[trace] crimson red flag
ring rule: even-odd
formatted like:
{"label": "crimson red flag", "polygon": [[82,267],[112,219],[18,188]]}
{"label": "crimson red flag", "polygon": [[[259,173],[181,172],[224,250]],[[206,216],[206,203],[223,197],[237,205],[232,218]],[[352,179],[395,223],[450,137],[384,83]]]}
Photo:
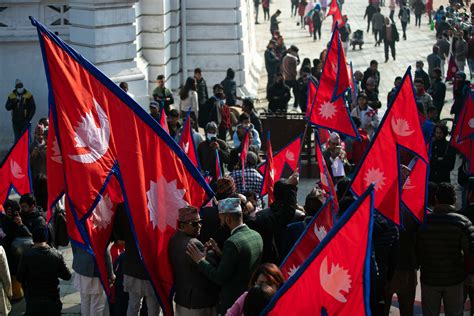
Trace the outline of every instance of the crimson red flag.
{"label": "crimson red flag", "polygon": [[164,130],[169,134],[168,124],[167,123],[167,117],[164,108],[164,106],[161,106],[160,109],[160,121],[159,123]]}
{"label": "crimson red flag", "polygon": [[324,64],[321,76],[311,108],[307,115],[311,123],[319,127],[325,128],[354,138],[359,138],[358,132],[351,119],[349,111],[344,98],[345,93],[350,87],[350,81],[345,57],[340,38],[338,29],[334,28],[333,34]]}
{"label": "crimson red flag", "polygon": [[[189,111],[182,131],[181,136],[179,140],[179,146],[181,147],[188,157],[199,170],[200,166],[194,141],[192,129],[191,124],[190,112]],[[165,115],[164,110],[161,114]]]}
{"label": "crimson red flag", "polygon": [[310,78],[308,82],[307,104],[306,111],[306,115],[310,115],[309,114],[312,108],[316,93],[317,89],[317,86],[314,80],[315,79]]}
{"label": "crimson red flag", "polygon": [[270,132],[269,130],[267,138],[266,151],[267,151],[266,155],[266,159],[264,175],[264,180],[262,185],[266,187],[266,191],[268,195],[268,204],[271,205],[274,201],[274,196],[273,192],[275,181],[275,169],[273,159],[273,155],[271,141],[270,136]]}
{"label": "crimson red flag", "polygon": [[335,212],[334,207],[334,201],[338,200],[332,196],[329,196],[322,207],[314,216],[310,223],[306,227],[304,231],[293,247],[288,255],[285,259],[280,267],[283,274],[286,278],[290,278],[298,270],[301,265],[309,256],[313,250],[317,247],[334,225],[334,216]]}
{"label": "crimson red flag", "polygon": [[248,129],[245,133],[244,138],[242,142],[242,147],[240,155],[241,171],[243,187],[245,188],[245,176],[244,171],[246,163],[246,159],[250,144],[250,136],[249,138],[250,129]]}
{"label": "crimson red flag", "polygon": [[216,180],[217,180],[223,176],[221,166],[220,160],[219,151],[218,149],[215,150],[216,154],[216,161],[215,159],[216,165]]}
{"label": "crimson red flag", "polygon": [[64,193],[64,176],[62,164],[62,157],[56,136],[56,132],[51,110],[49,116],[49,123],[48,136],[46,154],[47,175],[48,199],[47,220],[49,221],[52,215],[52,210]]}
{"label": "crimson red flag", "polygon": [[[298,166],[298,160],[301,144],[301,135],[300,135],[284,147],[279,151],[273,154],[273,164],[275,173],[274,176],[274,181],[278,181],[284,174],[288,175],[294,172]],[[267,189],[268,185],[265,183],[266,179],[264,176],[264,182],[262,186],[261,197],[268,193]],[[259,166],[259,172],[265,176],[266,162]]]}
{"label": "crimson red flag", "polygon": [[333,15],[337,13],[338,10],[339,12],[339,7],[337,2],[338,1],[335,0],[331,1],[331,2],[330,6],[328,10],[327,16]]}
{"label": "crimson red flag", "polygon": [[9,151],[0,165],[0,201],[2,206],[8,198],[11,191],[12,190],[16,191],[20,195],[32,192],[31,191],[31,175],[29,161],[29,126],[24,131],[20,138],[16,142]]}
{"label": "crimson red flag", "polygon": [[466,99],[463,106],[464,110],[463,116],[459,120],[458,124],[460,125],[458,136],[459,136],[457,140],[459,142],[469,138],[470,140],[474,135],[474,103],[470,92],[470,94]]}
{"label": "crimson red flag", "polygon": [[[319,315],[324,308],[328,315],[348,315],[353,316],[370,315],[369,307],[371,238],[373,226],[373,190],[372,185],[344,214],[322,241],[287,282],[280,288],[262,314],[263,315]],[[349,244],[351,249],[347,251]]]}
{"label": "crimson red flag", "polygon": [[421,158],[424,162],[429,163],[428,155],[418,115],[409,67],[391,105],[387,110],[377,131],[354,177],[351,188],[357,196],[361,195],[371,183],[375,183],[375,208],[386,217],[396,223],[400,225],[400,198],[401,194],[398,155],[398,146],[402,147]]}
{"label": "crimson red flag", "polygon": [[459,70],[455,61],[453,54],[450,54],[449,60],[448,63],[448,67],[446,77],[446,81],[450,81],[453,80],[455,75],[458,71]]}
{"label": "crimson red flag", "polygon": [[[144,266],[149,276],[165,315],[172,315],[172,298],[173,276],[167,252],[168,241],[176,231],[178,209],[189,204],[200,207],[213,193],[199,172],[179,147],[155,120],[150,116],[122,90],[89,62],[32,17],[32,24],[37,27],[50,91],[54,122],[63,159],[66,195],[81,235],[91,248],[102,244],[87,221],[92,221],[93,211],[105,189],[112,174],[117,178]],[[104,254],[94,252],[96,258]],[[105,271],[102,266],[98,271]]]}
{"label": "crimson red flag", "polygon": [[462,108],[458,118],[456,123],[455,121],[454,129],[451,136],[450,145],[459,151],[469,162],[469,168],[468,175],[474,175],[474,161],[473,138],[466,138],[462,139],[461,136],[462,126],[461,122],[470,120],[467,115],[468,109],[467,103],[468,104],[472,102],[472,94],[469,94],[468,98],[466,99],[465,104]]}
{"label": "crimson red flag", "polygon": [[322,189],[334,198],[333,205],[333,211],[336,215],[339,210],[339,206],[338,202],[337,195],[335,188],[324,158],[322,153],[321,146],[318,134],[315,134],[315,145],[316,157],[318,164],[320,176],[320,181]]}
{"label": "crimson red flag", "polygon": [[426,205],[428,174],[428,164],[422,160],[415,157],[412,163],[408,166],[411,170],[402,188],[402,201],[410,212],[412,213],[419,222],[423,223]]}

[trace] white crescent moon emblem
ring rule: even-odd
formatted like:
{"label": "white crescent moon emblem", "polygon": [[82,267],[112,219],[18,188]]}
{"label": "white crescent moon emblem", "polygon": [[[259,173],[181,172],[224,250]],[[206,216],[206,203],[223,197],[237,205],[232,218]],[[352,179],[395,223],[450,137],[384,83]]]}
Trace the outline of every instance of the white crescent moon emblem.
{"label": "white crescent moon emblem", "polygon": [[405,119],[392,117],[391,121],[391,125],[393,132],[399,136],[400,136],[404,137],[409,136],[414,133],[414,130],[411,130],[409,124]]}
{"label": "white crescent moon emblem", "polygon": [[69,155],[70,158],[78,162],[88,164],[93,163],[101,158],[107,151],[109,147],[110,130],[109,121],[104,111],[94,98],[93,101],[98,114],[100,125],[99,129],[95,123],[92,111],[83,116],[82,120],[76,128],[75,133],[76,148],[85,148],[89,150],[89,153],[74,155]]}

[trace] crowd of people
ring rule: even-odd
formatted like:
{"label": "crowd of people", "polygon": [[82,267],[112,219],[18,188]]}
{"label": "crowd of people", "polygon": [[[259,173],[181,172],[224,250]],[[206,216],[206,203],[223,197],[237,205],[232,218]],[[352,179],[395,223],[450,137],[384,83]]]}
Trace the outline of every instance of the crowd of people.
{"label": "crowd of people", "polygon": [[[211,179],[210,183],[216,194],[210,206],[188,206],[174,211],[178,213],[177,230],[167,247],[175,281],[175,311],[177,315],[258,315],[286,280],[279,267],[308,223],[326,201],[328,195],[317,185],[307,194],[304,205],[297,204],[298,170],[274,184],[274,201],[266,206],[260,194],[264,177],[258,170],[262,155],[263,127],[253,101],[238,95],[234,69],[229,68],[221,82],[213,84],[211,96],[202,71],[196,67],[193,76],[186,79],[177,95],[167,88],[165,75],[159,75],[149,106],[149,115],[160,123],[164,114],[169,134],[178,143],[186,119],[190,120],[201,173]],[[416,99],[426,141],[432,143],[430,163],[428,211],[424,224],[419,223],[403,208],[402,225],[398,227],[380,215],[375,215],[371,272],[370,308],[373,315],[389,315],[393,294],[397,295],[401,315],[413,315],[418,270],[420,274],[423,315],[439,315],[442,301],[446,315],[463,315],[465,300],[474,296],[474,179],[467,175],[469,162],[463,157],[457,181],[463,192],[461,203],[456,203],[455,184],[451,183],[457,155],[447,139],[450,130],[440,119],[446,99],[445,66],[452,51],[458,69],[453,80],[453,105],[449,113],[458,116],[471,89],[465,72],[466,60],[472,77],[474,69],[474,32],[457,28],[446,22],[446,10],[442,6],[435,12],[429,7],[430,1],[389,1],[390,16],[383,17],[380,7],[386,3],[370,0],[366,10],[367,32],[372,27],[376,46],[385,43],[385,61],[396,58],[395,43],[399,40],[394,11],[398,5],[404,40],[412,10],[418,27],[425,12],[435,24],[437,40],[426,60],[417,60],[414,75]],[[62,308],[59,293],[59,279],[70,280],[72,275],[56,247],[68,244],[64,211],[58,205],[51,223],[45,221],[47,206],[46,148],[49,123],[47,118],[41,118],[34,130],[34,138],[30,148],[30,163],[34,194],[25,194],[18,200],[8,199],[3,206],[6,214],[0,219],[0,314],[9,314],[11,300],[26,299],[26,315],[59,315]],[[109,283],[114,287],[113,298],[106,300],[93,255],[72,242],[74,285],[81,297],[81,314],[86,315],[158,315],[160,305],[140,256],[124,205],[120,204],[117,209],[110,246],[105,256]],[[349,192],[350,176],[360,161],[380,123],[381,109],[392,101],[402,78],[397,76],[386,100],[379,100],[379,87],[381,79],[377,60],[372,60],[366,70],[354,72],[355,91],[347,95],[351,117],[361,136],[361,140],[352,140],[332,132],[324,146],[323,156],[336,187],[339,206],[338,218],[355,201]],[[271,37],[264,55],[268,81],[267,88],[268,112],[284,113],[293,107],[306,112],[308,80],[320,80],[327,49],[323,50],[317,58],[300,60],[298,47],[291,45],[287,49],[279,25],[280,9],[270,16],[270,1],[254,0],[257,24],[260,5],[270,25]],[[15,81],[15,88],[7,98],[6,110],[11,111],[15,139],[19,137],[36,112],[34,98],[19,79]],[[291,0],[291,15],[298,18],[302,29],[308,28],[312,40],[321,40],[321,29],[328,7],[327,1],[313,2]],[[245,134],[249,135],[250,147],[243,167],[239,158]],[[351,29],[346,15],[345,25],[341,32],[341,41],[348,46]],[[401,167],[408,177],[410,165],[401,156]],[[128,93],[128,83],[122,82],[119,86]]]}

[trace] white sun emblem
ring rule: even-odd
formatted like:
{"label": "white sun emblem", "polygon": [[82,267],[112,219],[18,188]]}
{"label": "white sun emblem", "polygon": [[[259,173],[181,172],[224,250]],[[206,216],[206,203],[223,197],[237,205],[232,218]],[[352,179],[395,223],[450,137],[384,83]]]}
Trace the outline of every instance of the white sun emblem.
{"label": "white sun emblem", "polygon": [[328,270],[327,256],[322,261],[320,268],[320,277],[321,287],[331,296],[338,301],[343,303],[347,302],[347,300],[342,292],[349,293],[351,286],[351,277],[346,269],[343,268],[337,264],[332,263],[330,269]]}
{"label": "white sun emblem", "polygon": [[319,109],[319,114],[325,119],[332,119],[335,115],[337,111],[336,106],[335,108],[334,103],[327,101],[323,103],[322,103]]}
{"label": "white sun emblem", "polygon": [[402,118],[398,118],[392,117],[391,121],[391,125],[393,132],[399,136],[400,136],[404,137],[412,135],[414,132],[414,130],[410,128],[408,121]]}
{"label": "white sun emblem", "polygon": [[384,177],[384,173],[378,168],[371,168],[366,172],[364,180],[365,180],[367,186],[372,185],[370,184],[375,183],[375,190],[378,191],[385,185],[385,182],[383,182],[387,179]]}
{"label": "white sun emblem", "polygon": [[169,182],[162,176],[156,182],[150,181],[150,188],[147,192],[148,207],[151,221],[154,229],[158,228],[161,232],[164,232],[168,226],[176,229],[178,214],[178,209],[185,207],[187,204],[184,200],[185,190],[177,188],[176,180]]}
{"label": "white sun emblem", "polygon": [[289,269],[288,274],[288,278],[292,277],[298,270],[301,267],[299,266],[292,265]]}
{"label": "white sun emblem", "polygon": [[474,128],[474,118],[471,118],[468,122],[468,124],[470,128]]}
{"label": "white sun emblem", "polygon": [[104,195],[97,205],[92,213],[91,220],[93,224],[93,228],[101,230],[108,227],[112,221],[113,213],[113,203],[108,195]]}

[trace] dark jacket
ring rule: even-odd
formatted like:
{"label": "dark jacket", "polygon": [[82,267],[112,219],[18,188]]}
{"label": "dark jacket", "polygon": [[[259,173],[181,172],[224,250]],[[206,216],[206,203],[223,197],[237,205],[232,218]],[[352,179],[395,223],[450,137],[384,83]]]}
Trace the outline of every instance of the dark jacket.
{"label": "dark jacket", "polygon": [[227,226],[220,226],[220,220],[218,214],[218,209],[217,205],[214,205],[210,207],[205,207],[200,210],[200,214],[202,221],[202,225],[201,232],[197,239],[204,243],[208,242],[210,238],[214,239],[221,249],[226,239],[230,236],[230,231]]}
{"label": "dark jacket", "polygon": [[227,77],[220,83],[223,87],[225,96],[226,96],[226,104],[230,106],[235,106],[236,104],[236,99],[237,87],[236,82],[235,80],[228,77]]}
{"label": "dark jacket", "polygon": [[[216,154],[215,150],[210,147],[210,141],[206,140],[200,143],[197,150],[197,152],[201,168],[204,171],[208,171],[210,175],[214,178],[216,177]],[[221,168],[222,171],[225,163],[229,163],[230,152],[228,146],[223,140],[217,139],[219,145],[219,149],[218,149]]]}
{"label": "dark jacket", "polygon": [[251,124],[253,124],[254,128],[258,133],[261,139],[263,136],[263,130],[261,121],[258,115],[255,111],[252,111],[249,116],[250,116]]}
{"label": "dark jacket", "polygon": [[[299,106],[302,111],[302,112],[306,112],[307,102],[308,82],[308,80],[304,80],[301,76],[297,81],[298,93],[298,102]],[[312,103],[312,100],[308,101]]]}
{"label": "dark jacket", "polygon": [[366,85],[367,81],[369,78],[373,78],[375,81],[376,92],[378,89],[380,81],[380,72],[377,70],[373,71],[370,67],[368,68],[367,68],[363,75],[363,78],[361,84],[362,90],[366,90]]}
{"label": "dark jacket", "polygon": [[440,140],[434,140],[432,144],[430,162],[430,171],[429,180],[436,183],[446,182],[450,183],[450,173],[453,169],[455,164],[456,157],[456,153],[453,147],[451,147],[446,139]]}
{"label": "dark jacket", "polygon": [[397,226],[382,216],[376,213],[375,215],[373,233],[373,240],[372,240],[379,279],[379,280],[383,285],[392,278],[396,265],[396,260],[399,238],[399,232]]}
{"label": "dark jacket", "polygon": [[282,111],[286,111],[288,103],[291,97],[290,92],[290,88],[282,82],[280,83],[275,83],[269,88],[267,98],[269,102],[268,109],[273,112]]}
{"label": "dark jacket", "polygon": [[420,278],[422,283],[432,286],[449,286],[459,284],[464,281],[465,277],[464,268],[464,257],[473,250],[472,240],[474,240],[474,229],[471,223],[465,216],[456,213],[453,206],[440,204],[434,207],[434,212],[426,216],[425,224],[421,226],[417,233],[417,254],[421,268],[421,274]]}
{"label": "dark jacket", "polygon": [[417,270],[419,266],[416,254],[416,247],[417,241],[416,236],[419,225],[415,220],[411,214],[409,214],[405,211],[402,218],[402,226],[399,231],[399,239],[396,258],[396,270]]}
{"label": "dark jacket", "polygon": [[418,79],[419,78],[423,80],[423,82],[425,90],[428,90],[430,86],[430,78],[428,74],[422,69],[420,70],[416,70],[415,73],[414,79]]}
{"label": "dark jacket", "polygon": [[247,290],[250,279],[253,273],[261,261],[263,244],[262,239],[258,233],[252,230],[248,226],[244,225],[235,230],[229,238],[225,242],[222,251],[222,255],[219,263],[217,267],[213,266],[207,260],[203,260],[198,263],[199,270],[209,279],[222,287],[219,298],[218,313],[224,315],[228,309],[233,305],[237,298]]}
{"label": "dark jacket", "polygon": [[208,99],[209,98],[208,93],[207,85],[205,80],[202,78],[200,81],[196,80],[196,89],[198,96],[198,102],[199,106],[200,106],[205,103]]}
{"label": "dark jacket", "polygon": [[33,96],[30,92],[25,89],[23,94],[19,95],[14,89],[9,95],[5,107],[7,111],[11,111],[13,125],[24,125],[29,122],[30,122],[34,115],[36,110],[35,102]]}
{"label": "dark jacket", "polygon": [[443,83],[441,79],[435,79],[431,81],[431,86],[428,92],[432,97],[433,101],[433,105],[438,109],[438,113],[441,113],[441,110],[444,105],[446,93],[446,87],[445,83]]}
{"label": "dark jacket", "polygon": [[211,96],[203,105],[199,104],[199,109],[198,113],[199,113],[198,121],[199,127],[205,128],[206,124],[209,122],[213,121],[217,124],[220,124],[217,120],[217,115],[216,113],[219,106],[220,99],[219,99],[215,96]]}
{"label": "dark jacket", "polygon": [[466,80],[461,82],[460,82],[456,88],[453,91],[454,102],[451,109],[450,113],[453,114],[458,115],[464,105],[464,102],[466,98],[470,92],[470,82]]}
{"label": "dark jacket", "polygon": [[367,19],[370,23],[371,21],[373,16],[377,11],[375,7],[371,4],[367,6],[365,11],[364,20],[367,16]]}
{"label": "dark jacket", "polygon": [[421,0],[417,0],[413,5],[415,15],[419,14],[420,15],[424,13],[425,13],[425,5]]}
{"label": "dark jacket", "polygon": [[125,208],[121,203],[117,208],[115,221],[113,229],[114,238],[118,240],[123,240],[125,243],[125,249],[123,261],[123,268],[124,274],[131,276],[138,279],[145,280],[149,279],[142,262],[140,258],[139,252],[133,235]]}
{"label": "dark jacket", "polygon": [[21,214],[21,218],[23,223],[28,229],[31,234],[36,228],[41,227],[46,227],[46,223],[45,219],[41,213],[40,209],[38,206],[33,212],[27,213],[22,212]]}
{"label": "dark jacket", "polygon": [[279,65],[280,65],[280,61],[277,56],[274,50],[267,48],[264,54],[265,66],[269,79],[269,80],[273,80],[274,75],[277,73]]}
{"label": "dark jacket", "polygon": [[71,273],[66,265],[63,257],[60,252],[55,249],[49,247],[34,247],[29,249],[22,255],[16,276],[17,280],[22,284],[26,298],[40,298],[52,300],[59,300],[59,282],[58,278],[68,281],[71,277]]}
{"label": "dark jacket", "polygon": [[286,188],[282,191],[286,194],[276,197],[278,199],[269,207],[257,213],[255,218],[247,222],[250,227],[258,232],[262,236],[263,242],[263,251],[262,262],[270,262],[279,265],[284,258],[280,253],[282,249],[282,238],[287,231],[286,229],[288,225],[294,217],[295,213],[297,191],[297,187],[293,185],[283,184]]}
{"label": "dark jacket", "polygon": [[218,294],[218,286],[210,281],[198,270],[197,266],[186,253],[187,246],[190,242],[195,245],[203,251],[205,247],[200,241],[187,235],[181,231],[177,231],[170,240],[168,246],[169,259],[173,270],[175,294],[174,301],[181,306],[192,309],[196,309],[212,307],[216,306]]}
{"label": "dark jacket", "polygon": [[381,37],[383,40],[383,41],[388,43],[395,42],[399,41],[399,34],[396,27],[394,23],[392,23],[390,24],[391,28],[391,37],[390,42],[387,36],[387,27],[385,24],[383,28],[382,27]]}

